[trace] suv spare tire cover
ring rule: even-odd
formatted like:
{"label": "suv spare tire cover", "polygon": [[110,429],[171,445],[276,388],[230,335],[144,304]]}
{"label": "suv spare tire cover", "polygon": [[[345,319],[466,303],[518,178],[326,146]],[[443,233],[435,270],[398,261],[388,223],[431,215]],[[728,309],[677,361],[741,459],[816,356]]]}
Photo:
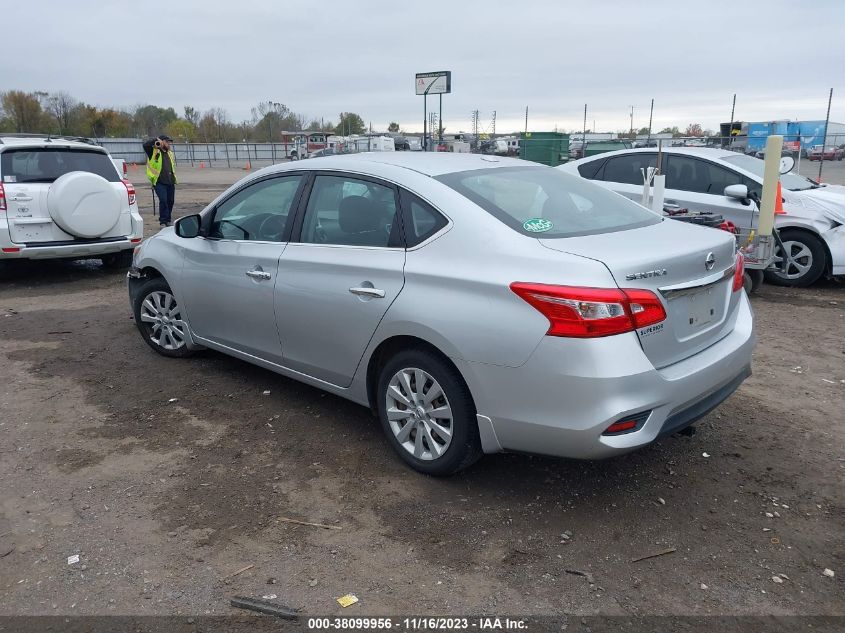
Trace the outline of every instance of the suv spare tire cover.
{"label": "suv spare tire cover", "polygon": [[106,233],[117,224],[122,210],[122,201],[120,193],[113,183],[94,173],[78,171],[65,174],[52,183],[48,191],[47,204],[50,216],[59,227],[69,234],[83,238],[96,238]]}

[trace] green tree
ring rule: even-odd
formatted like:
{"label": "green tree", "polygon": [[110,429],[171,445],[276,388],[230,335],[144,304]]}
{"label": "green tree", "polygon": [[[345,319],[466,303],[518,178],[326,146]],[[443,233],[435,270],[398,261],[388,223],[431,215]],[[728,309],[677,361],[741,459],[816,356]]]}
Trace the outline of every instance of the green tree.
{"label": "green tree", "polygon": [[164,108],[152,105],[145,105],[137,109],[134,114],[134,122],[137,134],[152,137],[162,133],[168,124],[178,118],[176,111],[172,107]]}
{"label": "green tree", "polygon": [[166,133],[175,140],[194,141],[196,137],[196,128],[192,122],[186,119],[179,119],[170,122],[166,127]]}
{"label": "green tree", "polygon": [[28,93],[16,90],[11,90],[2,94],[0,101],[3,109],[10,121],[15,132],[39,132],[43,122],[43,111],[38,93]]}
{"label": "green tree", "polygon": [[339,122],[334,129],[334,133],[339,135],[362,134],[366,132],[366,127],[361,116],[355,113],[341,112],[339,116]]}
{"label": "green tree", "polygon": [[189,122],[195,127],[198,125],[200,118],[200,113],[194,108],[190,106],[184,106],[184,118]]}
{"label": "green tree", "polygon": [[667,127],[660,130],[659,134],[671,134],[675,137],[679,137],[681,135],[679,130],[677,126]]}
{"label": "green tree", "polygon": [[648,135],[649,131],[649,128],[647,127],[641,127],[637,132],[638,135]]}
{"label": "green tree", "polygon": [[388,132],[394,133],[398,133],[400,131],[400,127],[398,123],[396,122],[391,122],[388,126]]}

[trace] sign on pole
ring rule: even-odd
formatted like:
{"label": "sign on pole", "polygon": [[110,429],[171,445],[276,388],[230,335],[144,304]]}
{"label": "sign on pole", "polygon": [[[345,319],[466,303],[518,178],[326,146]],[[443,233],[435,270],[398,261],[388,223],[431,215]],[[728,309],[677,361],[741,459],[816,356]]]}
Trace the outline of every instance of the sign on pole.
{"label": "sign on pole", "polygon": [[415,74],[415,83],[416,95],[443,94],[447,94],[451,92],[451,71],[435,71],[437,72],[419,73]]}

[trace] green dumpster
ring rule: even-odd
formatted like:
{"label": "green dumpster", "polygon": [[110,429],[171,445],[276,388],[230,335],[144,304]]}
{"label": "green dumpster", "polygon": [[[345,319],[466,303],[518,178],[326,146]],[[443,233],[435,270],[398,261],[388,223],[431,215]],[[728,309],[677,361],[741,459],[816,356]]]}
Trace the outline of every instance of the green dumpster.
{"label": "green dumpster", "polygon": [[550,166],[556,166],[568,160],[569,148],[569,134],[554,132],[527,132],[520,135],[520,158],[544,164]]}
{"label": "green dumpster", "polygon": [[614,140],[608,140],[606,141],[589,141],[586,145],[585,157],[588,157],[607,152],[632,148],[630,142]]}

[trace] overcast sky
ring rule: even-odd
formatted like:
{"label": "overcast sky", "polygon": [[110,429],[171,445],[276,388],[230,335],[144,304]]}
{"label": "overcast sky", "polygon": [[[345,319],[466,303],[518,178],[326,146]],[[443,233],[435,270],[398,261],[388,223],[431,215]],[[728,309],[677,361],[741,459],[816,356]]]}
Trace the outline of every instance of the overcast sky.
{"label": "overcast sky", "polygon": [[[736,120],[824,119],[829,88],[834,88],[831,121],[845,121],[845,0],[746,0],[693,2],[634,0],[531,1],[431,0],[420,2],[389,0],[175,0],[105,1],[31,0],[27,2],[4,2],[0,89],[67,91],[77,98],[101,106],[129,107],[148,103],[173,107],[181,114],[183,106],[226,108],[235,122],[249,117],[251,107],[260,101],[278,101],[309,117],[336,119],[338,111],[356,111],[377,130],[396,120],[409,132],[422,128],[423,102],[414,93],[414,72],[452,70],[452,94],[443,97],[443,118],[449,131],[470,130],[470,111],[479,109],[482,130],[488,130],[493,110],[497,111],[497,132],[521,129],[527,104],[530,130],[581,129],[585,102],[588,106],[588,127],[602,131],[628,129],[630,106],[634,106],[634,127],[648,126],[650,99],[655,99],[653,129],[696,122],[709,129],[730,118],[732,94],[737,93]],[[436,98],[429,98],[429,110],[436,110]]]}

